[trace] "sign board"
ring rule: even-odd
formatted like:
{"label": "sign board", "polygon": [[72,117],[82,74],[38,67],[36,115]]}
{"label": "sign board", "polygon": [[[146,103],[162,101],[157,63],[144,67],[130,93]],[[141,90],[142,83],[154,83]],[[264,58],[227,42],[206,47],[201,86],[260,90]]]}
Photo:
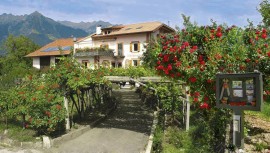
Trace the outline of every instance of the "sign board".
{"label": "sign board", "polygon": [[262,74],[258,72],[253,72],[255,73],[232,74],[221,74],[221,73],[216,75],[216,106],[219,108],[228,108],[236,110],[247,110],[260,111],[262,107],[263,95],[263,91]]}

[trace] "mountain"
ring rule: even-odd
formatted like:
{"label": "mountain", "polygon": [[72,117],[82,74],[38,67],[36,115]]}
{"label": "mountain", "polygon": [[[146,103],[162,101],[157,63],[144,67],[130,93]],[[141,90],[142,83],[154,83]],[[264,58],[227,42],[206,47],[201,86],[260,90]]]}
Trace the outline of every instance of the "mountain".
{"label": "mountain", "polygon": [[81,29],[85,31],[89,34],[95,33],[96,31],[96,26],[97,26],[101,25],[103,28],[106,27],[113,25],[112,24],[108,22],[102,21],[85,22],[81,22],[77,23],[68,21],[57,21],[60,23],[67,26],[78,29]]}
{"label": "mountain", "polygon": [[85,31],[81,29],[76,29],[69,26],[66,26],[57,22],[52,19],[46,17],[36,11],[31,14],[27,15],[23,15],[17,16],[10,14],[4,14],[0,15],[0,42],[1,42],[10,34],[12,34],[16,36],[20,35],[24,35],[28,37],[34,41],[36,43],[42,46],[58,38],[67,38],[72,36],[77,37],[84,37],[88,35],[89,34]]}

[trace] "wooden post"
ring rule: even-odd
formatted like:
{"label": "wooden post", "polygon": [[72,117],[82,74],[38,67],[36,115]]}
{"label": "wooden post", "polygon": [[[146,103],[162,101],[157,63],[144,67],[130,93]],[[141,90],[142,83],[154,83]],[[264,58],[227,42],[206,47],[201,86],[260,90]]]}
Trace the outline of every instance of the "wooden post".
{"label": "wooden post", "polygon": [[233,144],[239,148],[244,148],[244,119],[243,110],[239,110],[235,109],[234,111],[233,109]]}
{"label": "wooden post", "polygon": [[70,120],[69,116],[68,103],[68,99],[65,95],[64,98],[64,106],[66,110],[66,116],[65,121],[66,119],[66,130],[70,130]]}
{"label": "wooden post", "polygon": [[186,131],[190,130],[189,129],[190,114],[190,108],[189,93],[189,87],[187,86],[185,87],[186,95]]}

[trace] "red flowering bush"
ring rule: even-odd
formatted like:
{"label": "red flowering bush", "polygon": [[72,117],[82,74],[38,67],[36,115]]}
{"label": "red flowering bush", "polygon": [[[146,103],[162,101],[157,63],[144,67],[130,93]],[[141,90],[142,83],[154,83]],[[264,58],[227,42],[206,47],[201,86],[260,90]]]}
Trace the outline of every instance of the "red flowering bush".
{"label": "red flowering bush", "polygon": [[269,90],[270,58],[269,38],[267,29],[260,26],[254,28],[251,23],[248,27],[244,28],[233,26],[229,27],[224,25],[218,25],[214,23],[210,26],[198,26],[189,22],[188,18],[184,17],[185,22],[184,24],[185,28],[175,33],[162,35],[156,42],[152,42],[148,45],[148,49],[144,56],[144,62],[147,66],[155,68],[158,74],[174,80],[180,80],[186,83],[190,88],[189,93],[191,97],[193,108],[195,108],[196,119],[192,121],[197,127],[192,136],[197,143],[199,147],[206,148],[207,152],[216,152],[224,147],[222,143],[224,139],[225,128],[230,118],[229,112],[223,109],[215,109],[215,101],[216,103],[215,94],[216,90],[215,81],[215,77],[217,73],[237,73],[252,72],[257,69],[264,74],[264,87],[265,93],[270,94]]}
{"label": "red flowering bush", "polygon": [[[212,108],[215,104],[215,83],[214,85],[215,75],[220,72],[223,73],[233,73],[252,72],[256,69],[259,70],[265,74],[269,74],[266,64],[270,55],[270,48],[268,48],[269,39],[267,35],[267,30],[261,27],[255,28],[251,26],[245,29],[240,28],[235,26],[229,27],[213,24],[212,26],[201,26],[201,27],[189,23],[183,30],[173,34],[161,35],[159,42],[160,48],[158,53],[153,61],[156,61],[155,67],[159,75],[164,75],[173,79],[182,80],[188,84],[191,87],[190,92],[192,93],[197,92],[201,93],[200,96],[193,96],[194,102],[199,103],[198,107],[206,103]],[[206,101],[203,97],[208,97],[211,99]],[[207,107],[199,107],[203,109]]]}

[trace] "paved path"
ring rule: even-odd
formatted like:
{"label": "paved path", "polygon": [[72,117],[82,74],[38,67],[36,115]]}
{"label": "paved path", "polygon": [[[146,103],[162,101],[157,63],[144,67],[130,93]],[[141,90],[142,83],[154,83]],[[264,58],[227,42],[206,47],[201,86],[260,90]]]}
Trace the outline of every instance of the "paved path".
{"label": "paved path", "polygon": [[102,123],[95,128],[74,139],[64,143],[59,146],[48,151],[52,152],[67,153],[138,153],[143,152],[147,144],[150,133],[152,123],[153,119],[152,111],[146,108],[139,99],[138,95],[132,90],[126,89],[122,89],[114,92],[118,95],[122,97],[120,102],[115,112],[111,115]]}

